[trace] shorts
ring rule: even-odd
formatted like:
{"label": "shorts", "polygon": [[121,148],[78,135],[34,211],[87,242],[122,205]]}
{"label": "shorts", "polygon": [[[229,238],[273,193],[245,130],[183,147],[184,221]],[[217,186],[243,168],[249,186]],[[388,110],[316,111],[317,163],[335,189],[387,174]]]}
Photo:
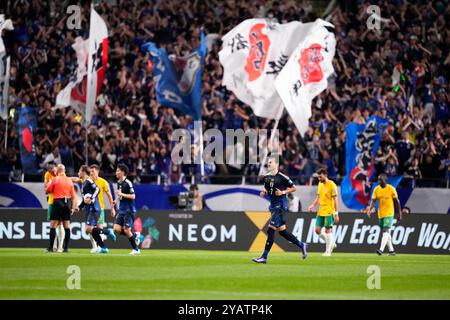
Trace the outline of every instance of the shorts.
{"label": "shorts", "polygon": [[101,210],[100,213],[97,223],[97,225],[103,225],[105,222],[105,214],[104,210]]}
{"label": "shorts", "polygon": [[50,220],[55,220],[70,221],[71,219],[71,209],[72,205],[70,199],[55,199],[52,208],[50,215]]}
{"label": "shorts", "polygon": [[387,216],[389,217],[379,218],[379,219],[378,223],[380,227],[380,228],[387,229],[392,227],[392,225],[394,217],[392,216]]}
{"label": "shorts", "polygon": [[50,221],[52,208],[53,206],[53,204],[48,204],[47,217],[47,221]]}
{"label": "shorts", "polygon": [[126,228],[132,228],[134,224],[134,214],[131,212],[120,212],[116,217],[114,223]]}
{"label": "shorts", "polygon": [[278,228],[286,224],[286,210],[285,210],[281,208],[273,208],[275,209],[270,209],[270,211],[272,215],[270,222],[270,225],[275,226],[273,227]]}
{"label": "shorts", "polygon": [[99,224],[101,213],[102,212],[94,210],[91,208],[87,207],[86,210],[86,224],[90,226],[95,226]]}
{"label": "shorts", "polygon": [[320,227],[321,228],[323,227],[328,228],[332,228],[333,226],[334,220],[333,215],[327,216],[318,216],[320,215],[316,216],[316,227]]}

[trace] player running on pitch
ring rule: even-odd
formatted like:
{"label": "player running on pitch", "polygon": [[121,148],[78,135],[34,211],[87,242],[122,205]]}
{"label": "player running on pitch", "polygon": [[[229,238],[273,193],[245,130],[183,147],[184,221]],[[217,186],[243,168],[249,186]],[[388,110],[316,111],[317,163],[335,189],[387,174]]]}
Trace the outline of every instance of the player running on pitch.
{"label": "player running on pitch", "polygon": [[[331,256],[332,251],[337,247],[333,238],[333,223],[339,223],[337,192],[337,185],[327,177],[327,170],[322,168],[317,171],[319,183],[318,187],[317,196],[312,205],[308,208],[311,213],[319,203],[319,209],[317,212],[315,233],[319,235],[319,237],[325,241],[326,245],[326,249],[323,256]],[[325,227],[325,233],[323,230]]]}
{"label": "player running on pitch", "polygon": [[286,213],[288,209],[288,204],[286,194],[291,193],[296,191],[296,188],[290,178],[278,171],[279,163],[278,156],[271,156],[268,160],[268,168],[271,172],[264,177],[264,189],[260,194],[261,198],[268,194],[270,198],[270,205],[269,209],[272,215],[267,231],[268,236],[264,251],[261,257],[251,259],[257,263],[267,263],[268,256],[274,241],[275,231],[278,230],[280,235],[301,249],[303,259],[307,258],[307,244],[296,238],[293,234],[286,230]]}
{"label": "player running on pitch", "polygon": [[[101,239],[102,230],[98,227],[99,223],[99,219],[101,214],[101,209],[99,199],[100,189],[89,175],[91,171],[87,165],[80,166],[79,173],[78,172],[79,177],[82,182],[82,203],[80,206],[80,208],[84,207],[86,212],[86,234],[92,234],[92,236],[96,242],[99,248],[97,253],[108,253],[108,250],[104,244],[102,237]],[[113,235],[111,230],[108,230],[108,235],[115,240],[115,236]]]}
{"label": "player running on pitch", "polygon": [[387,183],[387,176],[384,174],[380,174],[378,178],[379,185],[374,189],[371,201],[365,212],[370,217],[375,211],[375,202],[378,201],[378,213],[379,225],[383,233],[380,248],[376,250],[377,255],[382,255],[386,245],[388,246],[389,254],[391,256],[395,256],[395,253],[390,232],[393,222],[395,209],[394,208],[394,202],[399,214],[399,220],[402,220],[402,215],[403,211],[395,188],[391,185]]}

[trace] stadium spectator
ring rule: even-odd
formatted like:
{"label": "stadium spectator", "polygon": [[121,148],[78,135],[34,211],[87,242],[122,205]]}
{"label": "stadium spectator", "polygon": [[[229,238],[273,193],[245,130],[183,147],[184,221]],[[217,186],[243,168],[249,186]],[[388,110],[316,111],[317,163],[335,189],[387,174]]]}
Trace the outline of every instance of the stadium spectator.
{"label": "stadium spectator", "polygon": [[196,184],[192,184],[189,189],[190,191],[190,197],[192,197],[192,210],[195,211],[200,211],[207,207],[204,199],[202,195],[200,194],[198,186]]}
{"label": "stadium spectator", "polygon": [[[397,150],[398,166],[392,154],[384,165],[377,161],[378,173],[401,174],[408,170],[417,154],[418,165],[424,179],[438,179],[447,173],[445,164],[449,154],[450,3],[446,1],[338,1],[328,18],[335,25],[337,49],[334,61],[335,75],[331,78],[328,93],[322,93],[313,102],[309,130],[302,139],[286,112],[280,120],[279,126],[283,160],[279,168],[298,174],[297,181],[306,184],[313,171],[326,166],[330,173],[336,172],[336,181],[345,175],[345,125],[350,122],[365,123],[368,117],[378,115],[390,122],[381,143],[381,157],[388,154],[388,146]],[[165,174],[169,183],[176,183],[194,176],[200,181],[199,165],[176,166],[166,159],[174,147],[169,138],[174,129],[192,126],[192,119],[170,108],[159,106],[156,101],[152,71],[147,65],[148,57],[138,48],[148,40],[168,49],[169,54],[185,55],[197,46],[201,25],[207,35],[209,52],[206,56],[202,83],[203,121],[206,128],[270,128],[273,122],[255,116],[249,107],[239,101],[221,85],[223,71],[219,62],[220,37],[246,18],[265,17],[281,23],[300,19],[305,22],[315,20],[314,12],[321,11],[315,2],[308,3],[280,0],[257,5],[253,2],[225,3],[218,1],[142,1],[136,6],[133,1],[125,0],[113,5],[103,1],[96,9],[105,18],[110,34],[110,57],[104,85],[88,132],[88,163],[98,163],[105,174],[112,174],[117,163],[127,163],[134,175]],[[23,104],[38,109],[38,127],[36,131],[36,167],[55,156],[70,170],[85,163],[86,130],[82,125],[82,116],[70,108],[54,109],[56,95],[66,84],[76,68],[76,56],[71,46],[76,36],[88,37],[88,15],[83,15],[81,29],[68,31],[65,27],[65,9],[60,2],[22,0],[7,8],[5,15],[13,20],[15,30],[2,33],[6,47],[11,57],[10,102],[11,117],[7,134],[4,120],[0,126],[1,139],[8,137],[7,150],[0,151],[0,171],[13,174],[21,171],[16,111]],[[259,172],[259,168],[249,164],[238,168],[217,165],[208,168],[208,178],[202,182],[214,182],[214,174]],[[383,19],[380,32],[366,27],[368,5],[377,3]],[[82,0],[82,12],[88,12],[90,3]],[[437,185],[435,180],[422,186]],[[394,70],[401,70],[397,80]],[[49,11],[55,12],[49,19]]]}

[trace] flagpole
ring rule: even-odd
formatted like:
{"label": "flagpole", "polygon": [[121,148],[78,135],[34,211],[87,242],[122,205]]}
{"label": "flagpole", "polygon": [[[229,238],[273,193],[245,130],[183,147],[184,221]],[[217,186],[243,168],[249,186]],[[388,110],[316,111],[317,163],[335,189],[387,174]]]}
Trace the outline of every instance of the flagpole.
{"label": "flagpole", "polygon": [[203,125],[201,120],[200,133],[199,141],[200,145],[199,151],[200,150],[200,157],[201,163],[200,161],[201,176],[204,176],[205,172],[204,171],[204,164],[203,153],[204,149],[203,142]]}
{"label": "flagpole", "polygon": [[[86,132],[85,143],[85,165],[88,165],[88,128],[89,126],[88,121],[86,115],[87,111],[89,107],[88,105],[90,102],[88,98],[88,94],[86,91],[86,104],[84,118]],[[89,27],[91,26],[92,22],[92,13],[94,9],[94,6],[95,0],[93,0],[91,3],[90,20]],[[89,33],[89,37],[92,37],[91,33],[90,35]],[[89,53],[89,47],[88,49],[88,55]]]}
{"label": "flagpole", "polygon": [[5,151],[7,151],[8,134],[8,130],[9,118],[8,108],[6,107],[7,112],[6,123],[5,136],[6,134],[5,139]]}
{"label": "flagpole", "polygon": [[85,127],[86,131],[85,144],[85,165],[88,165],[88,126],[86,118],[85,120]]}
{"label": "flagpole", "polygon": [[280,109],[280,110],[275,122],[273,129],[270,136],[269,141],[267,145],[267,152],[264,153],[264,156],[262,161],[261,162],[260,170],[259,172],[259,176],[262,176],[263,174],[265,163],[266,163],[269,151],[268,148],[269,144],[272,143],[275,137],[275,134],[278,128],[279,122],[279,120],[283,114],[284,106]]}
{"label": "flagpole", "polygon": [[194,120],[194,144],[200,144],[198,145],[198,149],[199,153],[196,156],[193,163],[198,164],[198,157],[200,157],[200,172],[203,177],[204,175],[204,171],[203,150],[203,126],[201,118],[199,119],[201,120]]}

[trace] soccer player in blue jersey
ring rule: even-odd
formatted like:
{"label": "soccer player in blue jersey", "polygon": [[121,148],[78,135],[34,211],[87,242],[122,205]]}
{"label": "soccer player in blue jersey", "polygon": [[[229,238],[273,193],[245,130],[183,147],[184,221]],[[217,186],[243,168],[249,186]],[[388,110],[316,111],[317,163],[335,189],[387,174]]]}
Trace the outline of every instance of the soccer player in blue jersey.
{"label": "soccer player in blue jersey", "polygon": [[268,236],[264,251],[261,257],[251,259],[257,263],[267,263],[268,256],[274,241],[275,232],[278,231],[281,236],[301,249],[303,259],[307,258],[307,244],[296,238],[293,234],[286,230],[286,213],[288,209],[288,203],[286,194],[291,193],[296,191],[296,188],[291,179],[278,171],[279,163],[278,156],[272,155],[268,160],[268,169],[271,172],[264,177],[264,187],[259,196],[264,197],[267,193],[270,198],[270,205],[269,209],[272,215],[270,223],[267,232]]}
{"label": "soccer player in blue jersey", "polygon": [[114,232],[125,235],[128,239],[133,249],[130,254],[131,255],[141,254],[136,242],[135,235],[132,231],[136,211],[135,204],[135,194],[132,182],[127,178],[128,168],[125,164],[118,164],[116,172],[116,176],[118,180],[116,193],[116,198],[113,203],[118,207],[118,212],[115,218],[114,227]]}
{"label": "soccer player in blue jersey", "polygon": [[[100,190],[93,180],[90,176],[90,168],[86,165],[82,165],[79,170],[78,175],[81,181],[83,181],[82,186],[82,193],[83,199],[80,208],[84,207],[86,212],[86,233],[91,234],[97,244],[99,248],[97,253],[108,253],[108,249],[106,248],[102,239],[100,235],[104,232],[98,227],[98,223],[101,211],[100,203],[98,197]],[[109,229],[107,233],[113,240],[115,237]]]}

